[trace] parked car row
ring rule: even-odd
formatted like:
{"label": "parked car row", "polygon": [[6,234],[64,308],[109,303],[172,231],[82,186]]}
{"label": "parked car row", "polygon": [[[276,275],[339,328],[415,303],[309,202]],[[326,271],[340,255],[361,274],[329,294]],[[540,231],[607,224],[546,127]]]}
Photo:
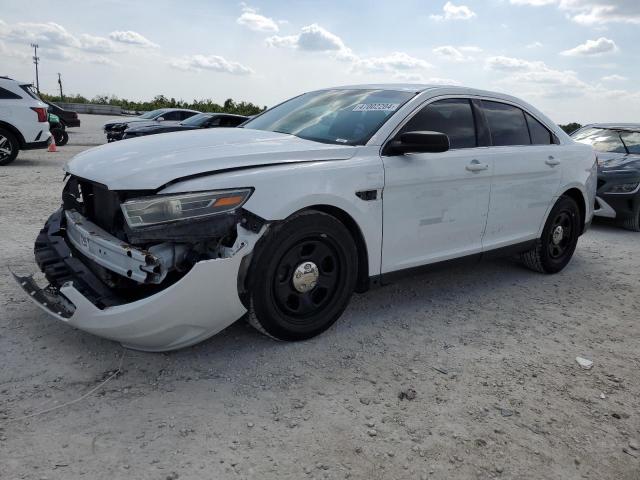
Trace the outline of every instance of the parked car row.
{"label": "parked car row", "polygon": [[143,136],[164,133],[202,128],[229,127],[235,127],[246,121],[248,117],[237,115],[218,113],[203,113],[189,109],[161,108],[135,117],[114,119],[105,123],[104,130],[107,136],[107,141],[110,142]]}
{"label": "parked car row", "polygon": [[59,145],[64,145],[68,140],[67,127],[80,127],[80,121],[76,112],[66,110],[53,103],[42,100],[31,84],[16,81],[3,75],[0,79],[0,166],[12,163],[17,157],[19,150],[40,149],[48,147],[51,137]]}
{"label": "parked car row", "polygon": [[[31,276],[15,276],[30,298],[53,317],[78,328],[141,350],[162,351],[183,348],[212,336],[245,315],[259,331],[279,340],[303,340],[324,332],[342,315],[353,293],[384,284],[397,275],[453,260],[515,254],[531,270],[552,275],[566,267],[593,217],[598,173],[593,147],[575,141],[535,107],[508,95],[460,87],[403,85],[364,85],[325,89],[300,95],[256,116],[236,128],[192,129],[184,132],[147,136],[82,152],[64,166],[68,177],[62,193],[62,207],[52,214],[36,240],[35,258],[50,284],[42,289]],[[166,112],[149,112],[157,120]]]}

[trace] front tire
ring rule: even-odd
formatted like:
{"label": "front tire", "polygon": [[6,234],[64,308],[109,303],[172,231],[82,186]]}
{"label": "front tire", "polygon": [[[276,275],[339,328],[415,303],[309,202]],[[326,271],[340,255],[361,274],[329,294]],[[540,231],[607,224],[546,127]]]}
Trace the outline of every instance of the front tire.
{"label": "front tire", "polygon": [[355,288],[357,276],[357,252],[355,243],[348,229],[334,217],[318,211],[306,211],[294,215],[283,223],[272,227],[257,245],[249,275],[249,292],[251,304],[249,322],[261,332],[278,340],[295,341],[309,339],[328,329],[343,313]]}
{"label": "front tire", "polygon": [[521,254],[521,259],[525,266],[535,271],[550,274],[559,272],[569,263],[575,251],[581,230],[581,217],[579,208],[575,200],[566,196],[562,196],[553,207],[549,215],[541,236],[536,242],[535,246],[530,250]]}
{"label": "front tire", "polygon": [[632,231],[640,232],[640,200],[636,199],[636,204],[630,216],[623,218],[621,222],[621,226],[625,229]]}
{"label": "front tire", "polygon": [[8,165],[13,162],[16,158],[18,154],[19,150],[19,144],[17,140],[14,135],[10,132],[4,129],[0,128],[0,166]]}

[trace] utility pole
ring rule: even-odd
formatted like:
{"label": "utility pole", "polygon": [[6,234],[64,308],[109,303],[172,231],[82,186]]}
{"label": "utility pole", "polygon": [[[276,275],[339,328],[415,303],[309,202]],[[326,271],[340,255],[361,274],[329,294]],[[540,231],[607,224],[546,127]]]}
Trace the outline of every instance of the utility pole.
{"label": "utility pole", "polygon": [[39,87],[39,79],[38,70],[39,58],[37,55],[37,50],[39,47],[37,44],[33,43],[30,46],[34,48],[34,53],[33,60],[35,65],[36,77],[36,89],[39,95],[40,92]]}
{"label": "utility pole", "polygon": [[61,75],[62,74],[58,73],[58,80],[60,92],[60,97],[62,102],[64,101],[62,85],[61,79]]}

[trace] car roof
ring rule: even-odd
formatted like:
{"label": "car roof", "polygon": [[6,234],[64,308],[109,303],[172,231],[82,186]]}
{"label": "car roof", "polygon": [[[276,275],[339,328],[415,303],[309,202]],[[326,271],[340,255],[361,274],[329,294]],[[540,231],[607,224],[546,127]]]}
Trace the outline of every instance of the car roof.
{"label": "car roof", "polygon": [[606,129],[615,129],[640,130],[640,123],[596,123],[592,124],[588,124],[583,127],[601,128]]}
{"label": "car roof", "polygon": [[396,83],[385,83],[383,84],[362,84],[350,85],[321,89],[318,91],[331,90],[382,90],[421,93],[428,91],[446,90],[445,94],[483,96],[529,105],[521,99],[507,94],[491,91],[478,89],[457,85],[435,84],[418,84]]}

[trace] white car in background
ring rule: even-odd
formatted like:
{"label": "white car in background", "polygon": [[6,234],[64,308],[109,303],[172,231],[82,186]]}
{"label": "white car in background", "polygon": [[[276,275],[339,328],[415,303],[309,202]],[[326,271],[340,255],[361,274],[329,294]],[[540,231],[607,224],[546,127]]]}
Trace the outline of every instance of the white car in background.
{"label": "white car in background", "polygon": [[517,253],[531,269],[549,274],[562,270],[572,258],[579,237],[591,222],[596,188],[597,162],[592,147],[576,143],[542,113],[521,100],[505,95],[459,87],[403,85],[367,85],[327,89],[300,95],[267,111],[238,128],[172,133],[101,146],[77,155],[64,167],[69,177],[63,192],[63,207],[52,215],[36,241],[35,256],[51,285],[43,290],[28,276],[15,276],[31,298],[58,320],[140,350],[161,351],[185,347],[210,337],[249,312],[250,322],[262,332],[281,340],[304,340],[325,331],[340,317],[354,291],[362,292],[400,272],[458,258]]}
{"label": "white car in background", "polygon": [[30,84],[16,81],[7,77],[0,76],[0,166],[8,165],[15,160],[20,150],[47,148],[51,136],[49,129],[47,106],[37,95]]}

